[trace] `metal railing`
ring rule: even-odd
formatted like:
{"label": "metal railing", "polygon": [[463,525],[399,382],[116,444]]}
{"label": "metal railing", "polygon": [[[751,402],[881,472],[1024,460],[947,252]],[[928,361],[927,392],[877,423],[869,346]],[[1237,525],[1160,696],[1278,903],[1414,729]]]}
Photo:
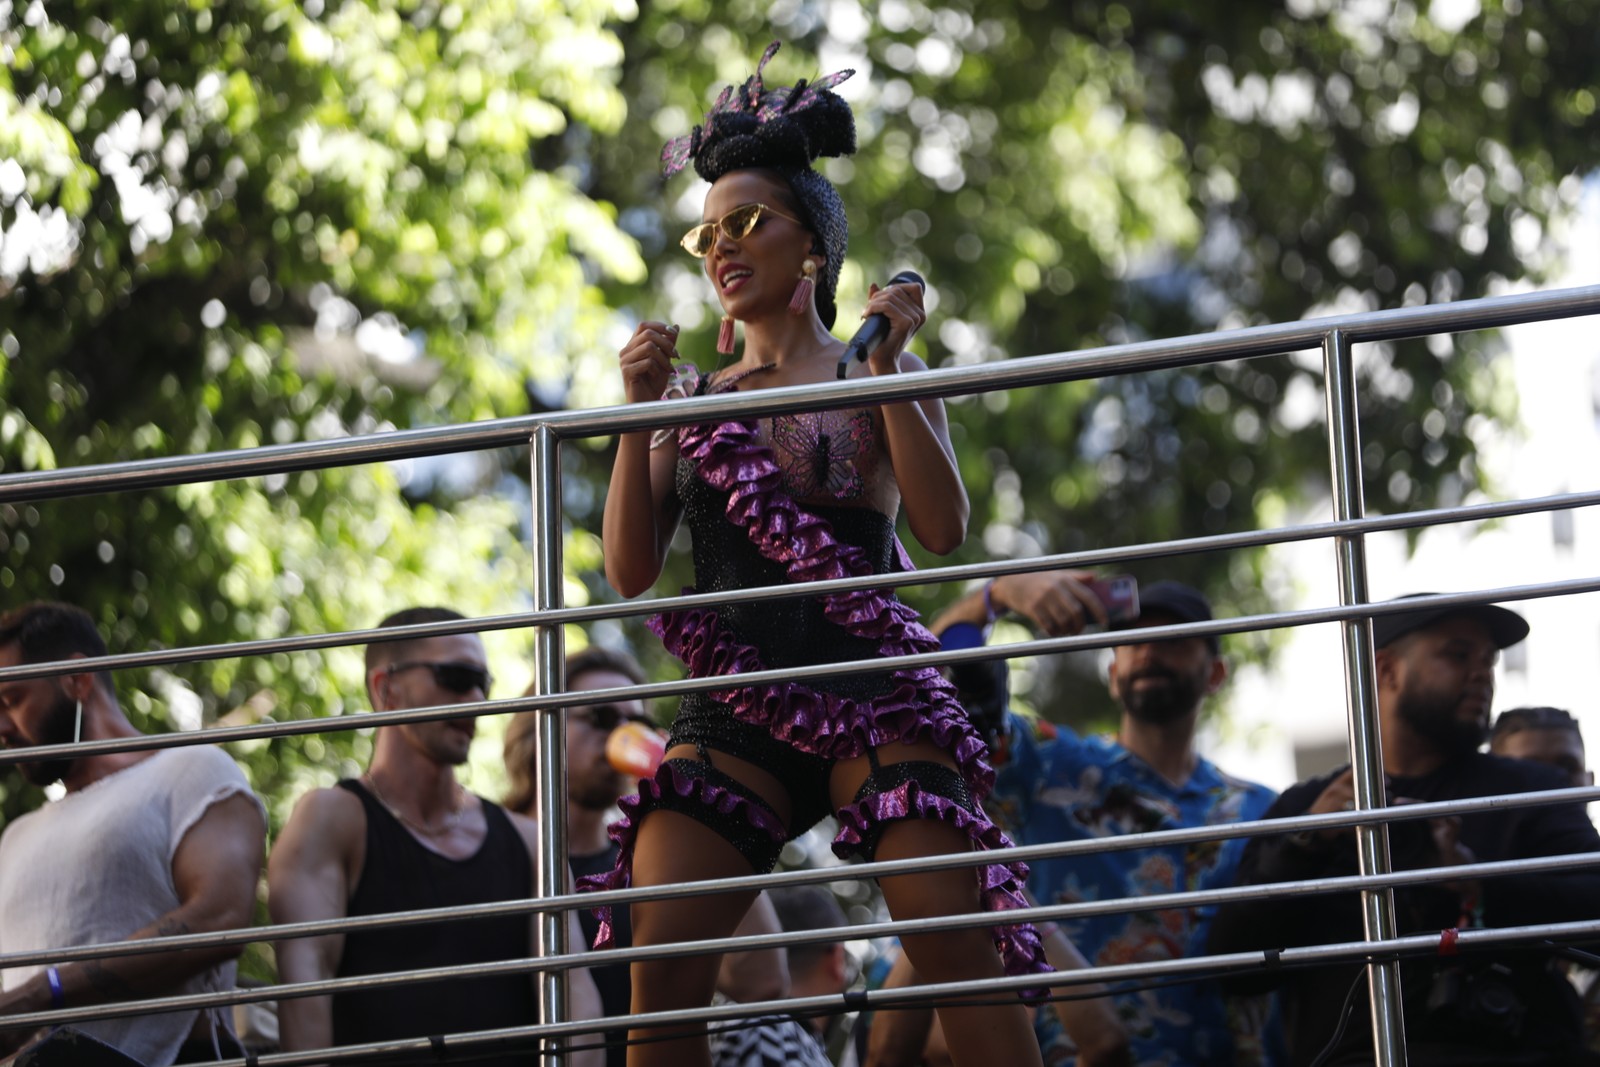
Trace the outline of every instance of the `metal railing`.
{"label": "metal railing", "polygon": [[[540,1025],[446,1039],[462,1049],[597,1033],[608,1023],[566,1021],[566,971],[590,963],[836,940],[859,928],[588,954],[568,951],[562,912],[576,907],[987,864],[998,859],[1024,859],[1334,827],[1356,827],[1361,872],[1354,877],[1032,909],[1026,915],[1047,919],[1335,891],[1361,892],[1364,941],[1273,953],[1273,966],[1341,959],[1367,964],[1376,1061],[1386,1067],[1406,1062],[1397,958],[1437,948],[1437,935],[1399,937],[1395,930],[1392,889],[1440,877],[1440,871],[1390,872],[1387,822],[1511,806],[1595,799],[1600,790],[1573,790],[1383,809],[1382,766],[1372,674],[1371,619],[1389,612],[1600,591],[1599,576],[1413,599],[1402,605],[1368,603],[1364,537],[1371,533],[1595,505],[1599,491],[1374,517],[1364,515],[1352,345],[1600,313],[1600,286],[1343,316],[889,377],[774,389],[209,454],[0,476],[0,503],[126,491],[523,445],[531,450],[533,507],[532,612],[384,630],[385,639],[532,627],[535,634],[533,696],[478,703],[255,725],[0,752],[0,767],[28,760],[211,743],[531,710],[536,713],[543,842],[535,863],[538,899],[0,956],[3,968],[325,933],[538,912],[539,954],[528,960],[37,1013],[0,1020],[5,1028],[403,984],[451,974],[538,973]],[[706,678],[573,694],[563,692],[561,627],[687,607],[986,577],[1067,566],[1085,567],[1314,539],[1333,539],[1340,605],[1149,629],[1146,637],[1203,636],[1338,621],[1343,639],[1356,811],[1015,849],[577,896],[562,894],[566,827],[561,714],[565,708],[602,699],[655,698],[728,687],[725,679]],[[975,393],[1306,351],[1322,350],[1334,521],[916,572],[575,608],[562,604],[560,446],[564,440],[712,421]],[[632,1027],[737,1019],[775,1010],[851,1010],[1035,986],[1220,973],[1263,966],[1261,952],[1028,977],[804,1001],[701,1009],[629,1018]],[[1100,634],[743,675],[741,685],[885,671],[1111,646],[1118,637]],[[114,669],[365,644],[379,633],[363,630],[111,656],[96,665]],[[1533,939],[1593,939],[1600,922],[1463,932],[1462,945]],[[330,1062],[433,1047],[426,1040],[259,1057],[261,1065]],[[1452,878],[1591,866],[1597,857],[1578,855],[1450,868]],[[992,915],[875,924],[873,932],[906,933],[991,925]],[[0,669],[0,681],[68,674],[82,664],[52,663]]]}

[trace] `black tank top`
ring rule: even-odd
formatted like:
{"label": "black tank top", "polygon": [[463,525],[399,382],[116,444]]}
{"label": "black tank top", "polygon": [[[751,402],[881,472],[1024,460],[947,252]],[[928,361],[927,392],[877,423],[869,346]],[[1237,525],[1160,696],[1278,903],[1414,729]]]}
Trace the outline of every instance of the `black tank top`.
{"label": "black tank top", "polygon": [[[476,854],[460,861],[444,857],[423,846],[356,780],[337,783],[361,799],[366,815],[366,855],[361,877],[347,905],[351,917],[418,909],[530,898],[533,892],[533,865],[523,840],[501,807],[482,801],[488,833]],[[334,1042],[339,1045],[457,1033],[537,1023],[534,977],[525,974],[416,984],[334,996],[332,1012]],[[532,915],[448,922],[347,934],[337,975],[341,977],[522,958],[531,955]],[[527,1050],[472,1062],[489,1067],[525,1067],[531,1061]]]}

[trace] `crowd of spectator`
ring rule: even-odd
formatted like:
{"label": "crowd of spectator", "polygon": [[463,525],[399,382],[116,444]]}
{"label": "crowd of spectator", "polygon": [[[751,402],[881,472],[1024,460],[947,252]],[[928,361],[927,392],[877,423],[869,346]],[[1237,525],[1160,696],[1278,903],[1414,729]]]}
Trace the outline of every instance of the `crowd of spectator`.
{"label": "crowd of spectator", "polygon": [[[236,764],[215,746],[194,746],[67,756],[16,764],[33,784],[62,783],[62,797],[10,823],[0,838],[0,954],[248,928],[266,853],[266,815]],[[1188,585],[1159,581],[1140,590],[1140,609],[1109,656],[1106,683],[1121,716],[1112,735],[1087,737],[1009,708],[1004,664],[956,675],[975,717],[986,721],[998,776],[989,812],[1021,845],[1079,842],[1353,809],[1356,786],[1349,768],[1303,781],[1281,793],[1231,774],[1197,751],[1197,727],[1229,672],[1216,636],[1138,640],[1140,628],[1212,620],[1212,604]],[[469,714],[380,727],[363,773],[300,797],[265,863],[271,920],[291,924],[530,898],[538,841],[533,712],[509,721],[503,751],[511,792],[498,804],[460,782],[477,721]],[[1033,863],[1028,890],[1038,906],[1156,897],[1152,904],[1040,924],[1050,962],[1060,971],[1361,941],[1363,907],[1355,893],[1265,895],[1212,907],[1167,902],[1168,894],[1356,875],[1356,832],[1348,827],[1145,847],[1089,848]],[[1530,706],[1492,715],[1497,654],[1528,637],[1528,623],[1504,607],[1484,605],[1389,612],[1373,620],[1376,692],[1388,806],[1593,785],[1576,721],[1562,709]],[[1063,988],[1033,1011],[1045,1063],[1161,1067],[1372,1063],[1366,968],[1358,961]],[[530,1063],[533,1045],[512,1038],[477,1043],[461,1036],[537,1023],[534,975],[502,964],[538,954],[530,914],[285,938],[274,946],[280,979],[295,984],[444,967],[460,973],[404,984],[279,1000],[277,1047],[303,1051],[426,1037],[437,1057],[503,1065]],[[1600,959],[1546,941],[1400,961],[1408,1061],[1416,1065],[1590,1063],[1587,1008]],[[61,604],[34,604],[0,618],[0,667],[83,659],[82,672],[0,683],[0,743],[9,749],[137,737],[107,672],[93,667],[107,649],[86,612]],[[609,870],[617,856],[606,823],[634,782],[606,754],[618,727],[658,722],[644,702],[611,697],[646,676],[627,654],[593,646],[568,658],[567,687],[608,697],[566,710],[568,838],[574,876]],[[765,1016],[713,1035],[716,1066],[939,1064],[942,1036],[928,1011]],[[0,1017],[232,989],[239,942],[225,945],[4,969]],[[245,1054],[225,1010],[212,1008],[118,1016],[49,1029],[0,1029],[0,1055],[28,1065],[198,1063]],[[1396,929],[1403,935],[1600,918],[1600,872],[1581,869],[1438,879],[1394,892]],[[1404,870],[1600,851],[1600,840],[1581,803],[1568,802],[1390,823],[1393,867]],[[374,711],[445,707],[488,700],[493,680],[481,639],[472,633],[374,642],[366,651],[366,688]],[[933,622],[946,650],[981,646],[998,616],[1012,615],[1053,636],[1112,622],[1088,573],[1060,571],[1002,577],[960,600]],[[830,997],[871,982],[839,941],[726,955],[717,976],[718,1002]],[[572,1015],[620,1022],[567,1051],[568,1063],[622,1067],[633,995],[628,966],[571,970]],[[845,927],[848,920],[832,892],[814,885],[761,895],[739,935]],[[411,608],[384,619],[383,627],[461,619],[446,608]],[[593,944],[599,919],[569,912],[572,945]],[[905,987],[918,978],[902,958],[877,983]],[[615,946],[630,945],[627,908],[609,915]]]}

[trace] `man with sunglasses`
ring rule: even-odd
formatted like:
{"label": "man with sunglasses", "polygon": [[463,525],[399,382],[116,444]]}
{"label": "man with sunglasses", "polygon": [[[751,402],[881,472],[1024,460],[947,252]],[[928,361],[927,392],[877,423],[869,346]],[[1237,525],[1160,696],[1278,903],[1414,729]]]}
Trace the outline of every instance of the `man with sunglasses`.
{"label": "man with sunglasses", "polygon": [[[533,858],[537,845],[537,825],[465,790],[455,772],[466,761],[475,731],[475,716],[381,726],[376,732],[372,762],[363,775],[302,796],[278,840],[269,862],[269,903],[274,922],[287,923],[530,898],[533,893]],[[530,973],[432,982],[321,997],[284,999],[280,1007],[282,1047],[294,1051],[387,1040],[454,1035],[537,1023],[536,990]],[[514,915],[496,919],[447,922],[283,941],[276,949],[280,976],[290,982],[496,962],[533,955],[533,917]],[[492,681],[481,639],[474,633],[375,642],[366,650],[366,682],[373,709],[380,712],[475,703],[487,700]],[[379,628],[462,620],[463,616],[446,608],[413,608],[388,616]],[[590,1019],[599,1013],[598,995],[586,971],[572,972],[573,1016]],[[474,1062],[501,1067],[528,1063],[529,1048]],[[570,1061],[598,1067],[598,1052],[575,1054]]]}

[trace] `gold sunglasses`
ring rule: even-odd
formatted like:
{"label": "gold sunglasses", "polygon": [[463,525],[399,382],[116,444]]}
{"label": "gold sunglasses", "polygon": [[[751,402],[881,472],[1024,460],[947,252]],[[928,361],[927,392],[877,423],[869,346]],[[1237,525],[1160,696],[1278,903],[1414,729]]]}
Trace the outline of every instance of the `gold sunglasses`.
{"label": "gold sunglasses", "polygon": [[692,228],[683,236],[680,243],[684,249],[697,258],[705,257],[714,245],[718,230],[732,241],[741,240],[751,234],[764,212],[804,226],[801,221],[764,203],[750,203],[734,208],[717,221],[703,223]]}

